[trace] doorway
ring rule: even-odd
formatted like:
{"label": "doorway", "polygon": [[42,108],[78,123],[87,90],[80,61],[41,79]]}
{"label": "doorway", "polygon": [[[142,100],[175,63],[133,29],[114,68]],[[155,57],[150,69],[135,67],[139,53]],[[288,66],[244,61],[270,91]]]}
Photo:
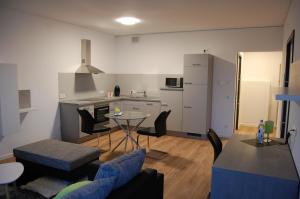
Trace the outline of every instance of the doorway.
{"label": "doorway", "polygon": [[275,51],[273,52],[239,52],[237,58],[236,87],[235,131],[240,134],[256,134],[258,125],[260,120],[268,121],[269,120],[274,121],[275,127],[278,121],[277,119],[278,111],[278,103],[272,96],[271,92],[274,87],[278,87],[280,84],[279,80],[282,57],[282,51]]}
{"label": "doorway", "polygon": [[[283,87],[288,87],[289,85],[290,71],[290,67],[293,61],[294,53],[294,40],[295,30],[293,30],[287,42],[286,53],[286,59],[284,71]],[[288,128],[289,115],[290,103],[289,101],[283,101],[281,111],[280,133],[280,138],[284,138]]]}

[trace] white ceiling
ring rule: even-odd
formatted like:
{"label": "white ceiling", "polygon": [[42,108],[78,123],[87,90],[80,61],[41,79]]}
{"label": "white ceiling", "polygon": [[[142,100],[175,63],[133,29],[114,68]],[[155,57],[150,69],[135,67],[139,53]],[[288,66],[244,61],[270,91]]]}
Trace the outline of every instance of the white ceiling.
{"label": "white ceiling", "polygon": [[[289,8],[290,0],[4,0],[2,5],[37,15],[47,17],[74,24],[96,29],[117,35],[168,32],[217,29],[255,27],[276,26],[282,26]],[[122,16],[133,16],[141,19],[142,23],[132,27],[126,27],[119,24],[113,20]]]}

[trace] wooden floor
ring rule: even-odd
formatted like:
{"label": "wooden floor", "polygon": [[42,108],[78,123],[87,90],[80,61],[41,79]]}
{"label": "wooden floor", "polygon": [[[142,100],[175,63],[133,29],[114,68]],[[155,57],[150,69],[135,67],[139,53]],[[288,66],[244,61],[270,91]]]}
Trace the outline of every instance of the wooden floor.
{"label": "wooden floor", "polygon": [[[154,168],[165,174],[164,199],[183,199],[187,198],[192,199],[205,199],[210,190],[211,169],[213,161],[213,150],[208,140],[194,139],[185,138],[170,136],[164,136],[160,138],[150,138],[150,145],[151,149],[167,152],[168,154],[164,155],[161,153],[154,151],[150,151],[147,155],[152,157],[146,157],[144,167]],[[109,160],[124,153],[124,145],[122,145],[114,152],[106,152],[100,156],[100,160]],[[123,132],[119,131],[112,134],[112,138],[113,146],[115,146],[118,142],[124,136]],[[100,143],[99,147],[104,150],[108,150],[108,136],[102,136],[100,139]],[[97,146],[97,140],[95,139],[82,144],[88,146]],[[147,146],[146,136],[141,136],[141,145],[145,147]],[[128,153],[131,149],[131,144],[127,145]]]}
{"label": "wooden floor", "polygon": [[[257,127],[246,126],[244,125],[240,125],[238,130],[234,131],[238,134],[247,135],[245,134],[250,135],[254,135],[254,137],[257,133],[258,129]],[[272,138],[276,137],[276,129],[275,127],[273,131],[270,135],[271,139]]]}

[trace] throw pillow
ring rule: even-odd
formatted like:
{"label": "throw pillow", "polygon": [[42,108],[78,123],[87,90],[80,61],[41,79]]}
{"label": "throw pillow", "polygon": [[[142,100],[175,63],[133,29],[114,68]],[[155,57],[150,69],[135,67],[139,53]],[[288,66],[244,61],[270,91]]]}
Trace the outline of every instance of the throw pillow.
{"label": "throw pillow", "polygon": [[99,180],[111,177],[116,177],[115,182],[113,188],[114,189],[116,189],[124,185],[137,175],[140,172],[144,162],[146,152],[145,149],[140,149],[124,155],[114,159],[101,165],[95,177],[96,180]]}
{"label": "throw pillow", "polygon": [[114,177],[110,178],[104,178],[100,180],[90,181],[84,181],[73,184],[65,188],[58,194],[56,196],[54,199],[83,199],[87,198],[92,199],[105,199],[110,193],[113,187],[115,179]]}

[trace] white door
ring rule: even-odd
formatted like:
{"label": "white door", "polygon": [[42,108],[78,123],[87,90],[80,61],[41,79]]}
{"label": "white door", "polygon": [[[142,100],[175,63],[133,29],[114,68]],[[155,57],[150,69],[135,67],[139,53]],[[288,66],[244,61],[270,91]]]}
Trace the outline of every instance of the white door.
{"label": "white door", "polygon": [[205,85],[185,85],[184,89],[183,98],[183,131],[186,132],[202,134],[206,133],[207,127],[206,128],[207,104],[207,86]]}

